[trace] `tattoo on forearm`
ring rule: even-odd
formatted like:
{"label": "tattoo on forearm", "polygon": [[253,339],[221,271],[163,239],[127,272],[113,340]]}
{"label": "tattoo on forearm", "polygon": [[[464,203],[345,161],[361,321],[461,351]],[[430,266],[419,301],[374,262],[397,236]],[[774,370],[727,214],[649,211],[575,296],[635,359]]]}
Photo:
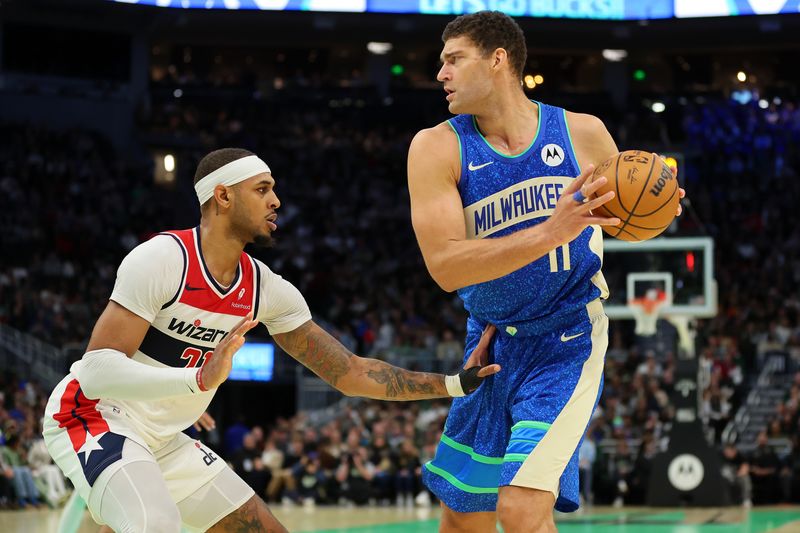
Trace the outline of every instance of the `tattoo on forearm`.
{"label": "tattoo on forearm", "polygon": [[274,335],[274,338],[283,349],[329,384],[335,387],[339,379],[349,372],[351,364],[350,360],[351,354],[344,346],[314,323],[310,321],[295,330],[286,333]]}
{"label": "tattoo on forearm", "polygon": [[[343,345],[313,322],[309,321],[295,330],[287,333],[277,334],[273,336],[276,341],[285,351],[328,383],[335,387],[342,378],[349,374],[348,382],[358,384],[356,394],[368,397],[399,400],[444,397],[448,396],[442,375],[411,371],[395,367],[380,360],[356,358]],[[376,385],[382,385],[385,390],[381,391]]]}
{"label": "tattoo on forearm", "polygon": [[429,394],[433,396],[437,394],[437,389],[435,385],[438,381],[442,381],[441,376],[426,373],[414,372],[395,367],[378,360],[369,360],[367,369],[366,376],[377,383],[385,385],[385,394],[387,398],[397,398],[404,395]]}

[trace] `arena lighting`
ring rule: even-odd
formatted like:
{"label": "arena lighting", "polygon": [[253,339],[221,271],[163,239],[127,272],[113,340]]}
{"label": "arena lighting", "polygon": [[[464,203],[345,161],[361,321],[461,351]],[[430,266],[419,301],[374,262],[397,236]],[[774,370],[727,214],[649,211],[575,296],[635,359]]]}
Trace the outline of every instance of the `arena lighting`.
{"label": "arena lighting", "polygon": [[183,93],[182,89],[175,89],[173,92],[173,96],[176,98],[181,98],[183,94]]}
{"label": "arena lighting", "polygon": [[769,105],[768,101],[764,99],[760,99],[758,103],[758,106],[762,109],[766,109],[770,106]]}
{"label": "arena lighting", "polygon": [[610,62],[618,62],[623,60],[627,58],[628,54],[627,50],[619,49],[603,49],[602,52],[602,57]]}
{"label": "arena lighting", "polygon": [[646,72],[642,69],[636,69],[633,74],[634,79],[637,81],[642,81],[646,79]]}
{"label": "arena lighting", "polygon": [[747,75],[744,71],[740,71],[737,73],[737,77],[738,81],[743,82],[745,82],[747,79]]}
{"label": "arena lighting", "polygon": [[524,81],[523,79],[525,86],[529,89],[533,89],[536,85],[535,79],[533,75],[527,74],[529,75],[524,76]]}
{"label": "arena lighting", "polygon": [[164,170],[169,173],[173,172],[175,169],[175,157],[171,154],[166,154],[163,159]]}
{"label": "arena lighting", "polygon": [[657,113],[661,113],[665,111],[666,107],[664,103],[662,102],[657,101],[652,104],[651,108],[653,112]]}
{"label": "arena lighting", "polygon": [[386,42],[373,42],[367,42],[367,50],[371,53],[377,55],[384,55],[391,51],[393,47],[392,43]]}
{"label": "arena lighting", "polygon": [[536,85],[537,84],[543,84],[543,76],[539,74],[536,74],[533,79]]}

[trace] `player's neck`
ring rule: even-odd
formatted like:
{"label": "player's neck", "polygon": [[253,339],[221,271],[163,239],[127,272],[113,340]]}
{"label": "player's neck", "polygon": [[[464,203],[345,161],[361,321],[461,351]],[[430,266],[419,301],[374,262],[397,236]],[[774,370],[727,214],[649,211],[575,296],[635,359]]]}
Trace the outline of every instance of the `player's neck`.
{"label": "player's neck", "polygon": [[475,115],[476,120],[482,134],[491,144],[502,151],[516,154],[529,146],[538,128],[539,109],[537,104],[533,103],[520,90],[514,90],[491,100],[482,112]]}
{"label": "player's neck", "polygon": [[240,257],[246,243],[242,241],[230,232],[228,228],[220,224],[213,224],[205,220],[201,220],[200,229],[200,242],[203,258],[207,267],[216,281],[224,287],[229,286],[235,277]]}

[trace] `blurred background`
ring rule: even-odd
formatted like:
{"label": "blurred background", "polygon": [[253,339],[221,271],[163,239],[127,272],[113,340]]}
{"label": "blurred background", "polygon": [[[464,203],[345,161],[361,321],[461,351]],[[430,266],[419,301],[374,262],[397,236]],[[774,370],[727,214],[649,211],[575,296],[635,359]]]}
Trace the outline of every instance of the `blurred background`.
{"label": "blurred background", "polygon": [[[688,195],[683,214],[665,234],[666,239],[702,237],[714,245],[705,255],[681,249],[676,259],[659,259],[661,250],[646,250],[644,269],[691,273],[702,256],[714,277],[698,280],[694,297],[713,304],[713,314],[687,316],[683,326],[657,316],[656,332],[637,336],[633,320],[613,320],[604,393],[581,452],[582,488],[586,505],[654,505],[650,476],[665,474],[671,434],[682,421],[698,427],[710,486],[726,496],[717,505],[800,503],[800,226],[796,208],[800,199],[800,1],[529,1],[123,0],[1,0],[0,13],[0,456],[10,476],[0,477],[0,506],[15,512],[34,503],[20,498],[13,478],[32,475],[40,489],[37,502],[57,508],[67,492],[51,484],[39,433],[45,398],[84,350],[93,325],[108,299],[120,260],[134,247],[160,230],[193,227],[200,217],[191,179],[199,159],[213,149],[235,146],[253,150],[271,165],[283,205],[276,247],[250,252],[301,289],[317,322],[353,351],[415,369],[449,372],[461,365],[466,314],[458,298],[437,288],[426,271],[410,223],[405,167],[408,145],[415,132],[449,118],[442,88],[436,81],[443,26],[457,14],[488,8],[512,13],[527,35],[529,52],[523,85],[530,98],[601,117],[621,149],[646,149],[669,156]],[[252,335],[231,380],[221,388],[210,408],[218,429],[200,434],[269,502],[419,507],[436,504],[420,483],[420,466],[434,454],[449,402],[397,404],[344,399],[274,346],[261,325]],[[628,263],[609,253],[605,266],[624,292]],[[698,504],[702,495],[693,489],[675,492],[673,506]],[[675,419],[681,399],[688,402],[693,419]],[[689,385],[676,387],[684,373]],[[685,373],[681,361],[694,361]]]}

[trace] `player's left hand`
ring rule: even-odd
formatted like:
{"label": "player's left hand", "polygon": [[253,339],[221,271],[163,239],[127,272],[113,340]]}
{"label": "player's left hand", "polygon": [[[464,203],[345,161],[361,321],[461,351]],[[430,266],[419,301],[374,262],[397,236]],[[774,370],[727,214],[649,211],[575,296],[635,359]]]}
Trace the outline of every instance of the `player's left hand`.
{"label": "player's left hand", "polygon": [[[672,167],[668,165],[672,173],[673,177],[677,179],[678,172],[677,167]],[[686,193],[683,188],[679,187],[679,198],[682,199],[685,197]],[[677,208],[677,212],[676,216],[680,216],[682,213],[682,207],[679,201]],[[666,157],[660,154],[656,154],[666,163],[667,162]]]}
{"label": "player's left hand", "polygon": [[214,418],[207,412],[204,412],[200,417],[192,426],[198,431],[204,430],[208,431],[213,430],[216,426]]}

